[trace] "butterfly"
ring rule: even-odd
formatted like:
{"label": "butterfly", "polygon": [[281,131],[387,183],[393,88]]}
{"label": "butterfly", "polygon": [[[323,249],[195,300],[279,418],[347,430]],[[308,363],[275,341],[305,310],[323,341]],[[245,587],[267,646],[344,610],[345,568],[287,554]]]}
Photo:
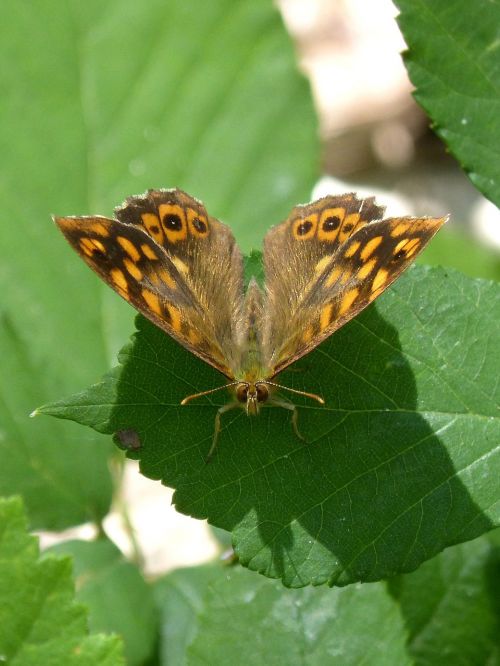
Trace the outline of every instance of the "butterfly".
{"label": "butterfly", "polygon": [[262,290],[254,278],[244,290],[242,256],[229,227],[209,215],[201,202],[179,189],[151,189],[141,195],[131,196],[115,210],[115,219],[99,216],[53,217],[71,245],[88,265],[112,288],[146,317],[191,352],[221,372],[229,381],[222,386],[185,397],[181,405],[224,388],[231,389],[233,400],[217,410],[213,438],[208,458],[214,454],[223,414],[239,404],[252,416],[266,403],[291,410],[294,432],[303,439],[298,429],[296,406],[278,393],[283,390],[303,395],[324,405],[323,397],[279,385],[274,379],[289,365],[309,352],[371,303],[410,265],[447,218],[417,217],[384,218],[384,208],[375,203],[374,197],[360,198],[354,193],[324,197],[309,204],[295,206],[285,221],[269,230],[264,240],[263,257],[266,287]]}

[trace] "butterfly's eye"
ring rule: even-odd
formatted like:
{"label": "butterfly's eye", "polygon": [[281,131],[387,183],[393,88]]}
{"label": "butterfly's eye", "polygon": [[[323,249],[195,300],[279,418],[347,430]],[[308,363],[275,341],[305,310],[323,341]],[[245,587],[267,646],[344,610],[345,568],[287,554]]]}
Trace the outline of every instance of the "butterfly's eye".
{"label": "butterfly's eye", "polygon": [[244,383],[237,385],[236,392],[236,396],[238,401],[242,403],[246,403],[247,402],[248,392],[248,384]]}
{"label": "butterfly's eye", "polygon": [[266,385],[264,384],[256,384],[257,401],[260,403],[266,402],[269,396],[269,391]]}

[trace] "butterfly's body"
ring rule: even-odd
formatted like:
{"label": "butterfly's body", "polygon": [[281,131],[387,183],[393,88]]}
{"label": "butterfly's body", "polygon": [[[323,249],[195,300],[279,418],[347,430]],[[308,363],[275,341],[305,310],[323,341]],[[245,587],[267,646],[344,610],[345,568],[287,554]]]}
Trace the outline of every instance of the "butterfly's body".
{"label": "butterfly's body", "polygon": [[[209,217],[202,203],[178,189],[150,190],[143,195],[130,197],[115,211],[116,219],[95,216],[54,218],[64,235],[89,266],[126,300],[185,347],[225,375],[234,399],[217,412],[212,452],[220,429],[220,414],[238,405],[245,407],[248,414],[257,414],[264,402],[292,410],[292,422],[298,435],[295,406],[277,395],[280,387],[275,381],[276,375],[316,346],[380,295],[414,259],[447,218],[383,218],[384,209],[376,205],[373,198],[359,199],[353,194],[326,197],[310,204],[295,207],[287,220],[268,231],[264,244],[265,290],[261,289],[253,278],[244,293],[242,257],[229,228],[214,218]],[[219,389],[212,389],[182,400],[183,404]],[[320,396],[285,388],[322,402]]]}

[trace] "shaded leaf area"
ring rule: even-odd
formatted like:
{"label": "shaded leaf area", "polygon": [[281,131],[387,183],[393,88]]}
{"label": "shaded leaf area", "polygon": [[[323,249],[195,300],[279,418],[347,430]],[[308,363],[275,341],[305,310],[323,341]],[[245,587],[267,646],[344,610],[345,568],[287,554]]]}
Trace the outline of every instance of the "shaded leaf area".
{"label": "shaded leaf area", "polygon": [[46,553],[71,556],[73,560],[74,574],[77,588],[76,599],[88,608],[90,632],[116,633],[122,637],[126,663],[131,666],[144,664],[151,658],[156,647],[157,635],[157,616],[152,590],[143,578],[137,567],[126,560],[116,546],[105,538],[94,542],[78,541],[67,541],[52,547]]}
{"label": "shaded leaf area", "polygon": [[[153,1],[143,4],[128,0],[73,2],[42,0],[27,11],[13,4],[5,5],[1,23],[0,58],[9,65],[1,70],[0,150],[10,157],[0,162],[0,186],[4,224],[0,225],[2,312],[10,317],[11,328],[1,332],[0,439],[3,460],[9,459],[0,472],[0,491],[24,493],[34,525],[52,529],[99,517],[107,509],[111,480],[105,466],[110,451],[95,434],[28,421],[28,414],[40,404],[96,380],[126,340],[135,312],[98,280],[74,254],[50,219],[50,214],[109,214],[128,195],[153,187],[179,186],[204,199],[211,213],[230,219],[242,243],[260,242],[261,230],[283,218],[297,201],[307,199],[316,174],[318,147],[315,116],[307,82],[297,71],[292,45],[271,2],[234,0]],[[18,357],[19,369],[9,360],[13,343],[29,358]],[[83,436],[79,453],[73,446]]]}
{"label": "shaded leaf area", "polygon": [[491,538],[485,537],[446,550],[437,557],[423,564],[419,570],[409,575],[399,576],[389,582],[389,589],[401,607],[409,636],[408,644],[409,652],[417,666],[445,664],[500,664],[500,532],[494,531]]}
{"label": "shaded leaf area", "polygon": [[26,533],[26,521],[20,499],[0,499],[0,654],[3,660],[11,666],[25,666],[47,664],[54,666],[111,666],[124,664],[121,640],[116,636],[88,635],[87,614],[84,607],[75,603],[70,559],[51,557],[40,559],[37,539]]}
{"label": "shaded leaf area", "polygon": [[398,21],[409,49],[404,58],[412,82],[416,88],[415,97],[433,120],[434,127],[467,172],[475,186],[496,204],[500,205],[500,82],[498,25],[500,25],[500,3],[496,0],[478,0],[472,3],[467,0],[394,0],[401,13]]}
{"label": "shaded leaf area", "polygon": [[180,570],[169,575],[155,585],[158,605],[162,614],[162,632],[161,647],[162,663],[195,666],[203,664],[243,663],[247,666],[266,664],[344,665],[366,663],[391,666],[413,663],[405,648],[406,632],[399,606],[381,583],[332,590],[313,588],[298,590],[284,590],[281,585],[263,578],[259,580],[240,567],[226,567],[213,565],[201,568]]}
{"label": "shaded leaf area", "polygon": [[224,379],[139,316],[138,332],[120,356],[120,364],[102,382],[77,395],[41,408],[42,412],[84,423],[102,432],[131,431],[137,435],[130,457],[139,458],[142,473],[175,488],[174,502],[178,510],[233,532],[233,544],[242,564],[271,577],[281,577],[287,586],[325,583],[343,585],[357,580],[370,581],[412,570],[450,544],[469,540],[499,523],[499,492],[500,436],[499,383],[500,370],[499,285],[472,279],[451,271],[413,267],[372,306],[280,376],[281,384],[324,395],[325,408],[298,397],[299,425],[310,444],[305,444],[293,434],[288,411],[265,407],[258,418],[247,418],[241,409],[225,414],[216,456],[210,464],[204,463],[212,438],[216,409],[227,399],[220,392],[181,407],[183,396],[224,384]]}
{"label": "shaded leaf area", "polygon": [[107,512],[111,501],[112,487],[107,462],[113,450],[102,436],[84,432],[72,424],[51,423],[46,419],[30,419],[29,415],[39,402],[42,395],[47,395],[44,367],[33,360],[30,347],[26,344],[9,317],[0,315],[0,342],[2,370],[0,379],[0,495],[22,494],[30,519],[30,527],[56,530],[87,521],[100,521]]}

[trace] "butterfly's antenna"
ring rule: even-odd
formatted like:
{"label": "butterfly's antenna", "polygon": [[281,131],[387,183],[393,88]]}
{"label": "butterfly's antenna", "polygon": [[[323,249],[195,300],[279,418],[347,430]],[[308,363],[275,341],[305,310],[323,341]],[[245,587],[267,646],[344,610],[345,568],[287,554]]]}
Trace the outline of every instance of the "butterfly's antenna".
{"label": "butterfly's antenna", "polygon": [[324,400],[321,396],[311,393],[290,388],[273,382],[267,381],[261,382],[256,382],[256,384],[262,383],[268,385],[294,393],[300,395],[313,399],[317,401],[321,404],[325,404]]}
{"label": "butterfly's antenna", "polygon": [[237,385],[237,384],[242,383],[237,381],[231,383],[220,386],[216,388],[205,391],[188,396],[183,399],[180,404],[184,405],[192,400],[206,395],[211,394],[225,388]]}

